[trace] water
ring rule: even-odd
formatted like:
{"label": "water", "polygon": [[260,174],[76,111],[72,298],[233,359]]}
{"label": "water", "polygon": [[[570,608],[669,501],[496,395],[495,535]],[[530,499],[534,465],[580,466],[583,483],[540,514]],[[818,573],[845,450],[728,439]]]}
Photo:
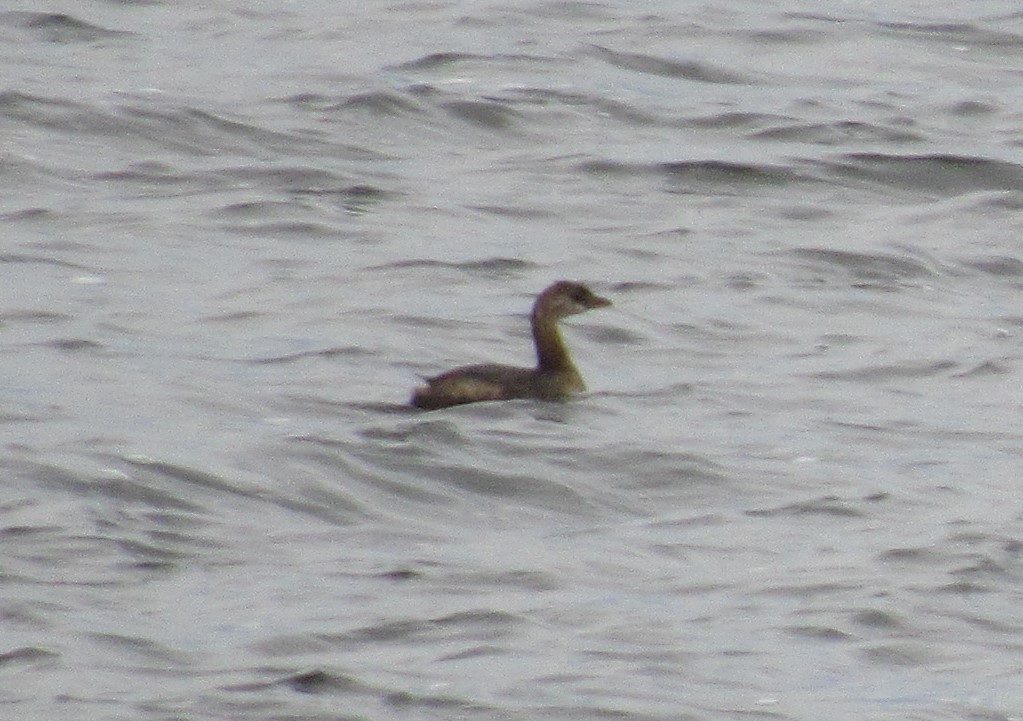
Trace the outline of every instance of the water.
{"label": "water", "polygon": [[[1023,14],[1006,1],[961,4],[570,2],[176,3],[8,3],[0,14],[1,98],[0,468],[0,701],[6,718],[147,719],[735,719],[1019,719],[1023,713],[1018,674],[1023,632],[1023,542],[1019,493],[1023,257],[1020,241]],[[592,393],[567,405],[520,401],[419,413],[404,405],[419,378],[467,362],[529,363],[527,312],[535,294],[557,277],[584,280],[616,305],[569,321],[566,333]]]}

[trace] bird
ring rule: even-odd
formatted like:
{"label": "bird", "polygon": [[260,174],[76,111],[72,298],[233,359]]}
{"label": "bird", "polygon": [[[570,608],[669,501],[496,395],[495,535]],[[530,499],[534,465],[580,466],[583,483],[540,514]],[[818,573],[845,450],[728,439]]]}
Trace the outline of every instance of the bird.
{"label": "bird", "polygon": [[536,368],[526,368],[495,364],[463,366],[426,379],[426,384],[413,392],[411,404],[421,409],[434,410],[467,403],[525,398],[553,401],[565,400],[587,388],[563,341],[558,326],[561,319],[593,309],[611,306],[611,300],[597,295],[583,283],[561,280],[552,284],[538,295],[531,312],[531,324],[537,359]]}

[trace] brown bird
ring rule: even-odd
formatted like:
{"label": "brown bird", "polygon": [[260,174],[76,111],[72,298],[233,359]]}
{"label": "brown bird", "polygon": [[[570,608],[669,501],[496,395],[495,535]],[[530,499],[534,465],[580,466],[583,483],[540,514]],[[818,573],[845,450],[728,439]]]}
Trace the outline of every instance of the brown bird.
{"label": "brown bird", "polygon": [[557,324],[560,319],[592,309],[610,306],[612,301],[595,294],[586,286],[576,282],[558,281],[546,289],[538,296],[531,313],[531,323],[537,358],[537,368],[523,368],[494,364],[477,365],[460,367],[426,380],[427,385],[415,390],[411,401],[412,405],[429,410],[473,402],[525,398],[532,398],[551,401],[568,399],[573,393],[585,391],[585,385],[561,337]]}

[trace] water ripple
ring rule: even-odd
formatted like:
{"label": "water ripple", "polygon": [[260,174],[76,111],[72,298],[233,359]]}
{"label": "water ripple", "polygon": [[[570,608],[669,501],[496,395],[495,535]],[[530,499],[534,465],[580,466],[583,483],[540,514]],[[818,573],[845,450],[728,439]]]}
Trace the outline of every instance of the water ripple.
{"label": "water ripple", "polygon": [[751,84],[752,80],[739,74],[721,69],[704,62],[670,60],[646,54],[616,51],[594,44],[591,48],[593,56],[617,68],[647,74],[672,78],[679,78],[703,83],[722,84]]}

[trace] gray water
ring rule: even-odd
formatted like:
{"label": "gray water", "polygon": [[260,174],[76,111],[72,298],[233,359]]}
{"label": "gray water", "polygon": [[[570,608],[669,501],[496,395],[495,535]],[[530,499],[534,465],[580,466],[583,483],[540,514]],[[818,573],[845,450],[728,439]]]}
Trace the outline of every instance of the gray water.
{"label": "gray water", "polygon": [[[0,717],[15,719],[1023,719],[1023,510],[1021,504],[1023,333],[1023,15],[1015,3],[815,2],[195,2],[6,2],[0,14],[0,471]],[[535,293],[559,277],[585,281],[616,305],[568,321],[565,332],[591,392],[567,404],[516,401],[418,413],[405,405],[419,377],[471,362],[531,363],[527,313]]]}

